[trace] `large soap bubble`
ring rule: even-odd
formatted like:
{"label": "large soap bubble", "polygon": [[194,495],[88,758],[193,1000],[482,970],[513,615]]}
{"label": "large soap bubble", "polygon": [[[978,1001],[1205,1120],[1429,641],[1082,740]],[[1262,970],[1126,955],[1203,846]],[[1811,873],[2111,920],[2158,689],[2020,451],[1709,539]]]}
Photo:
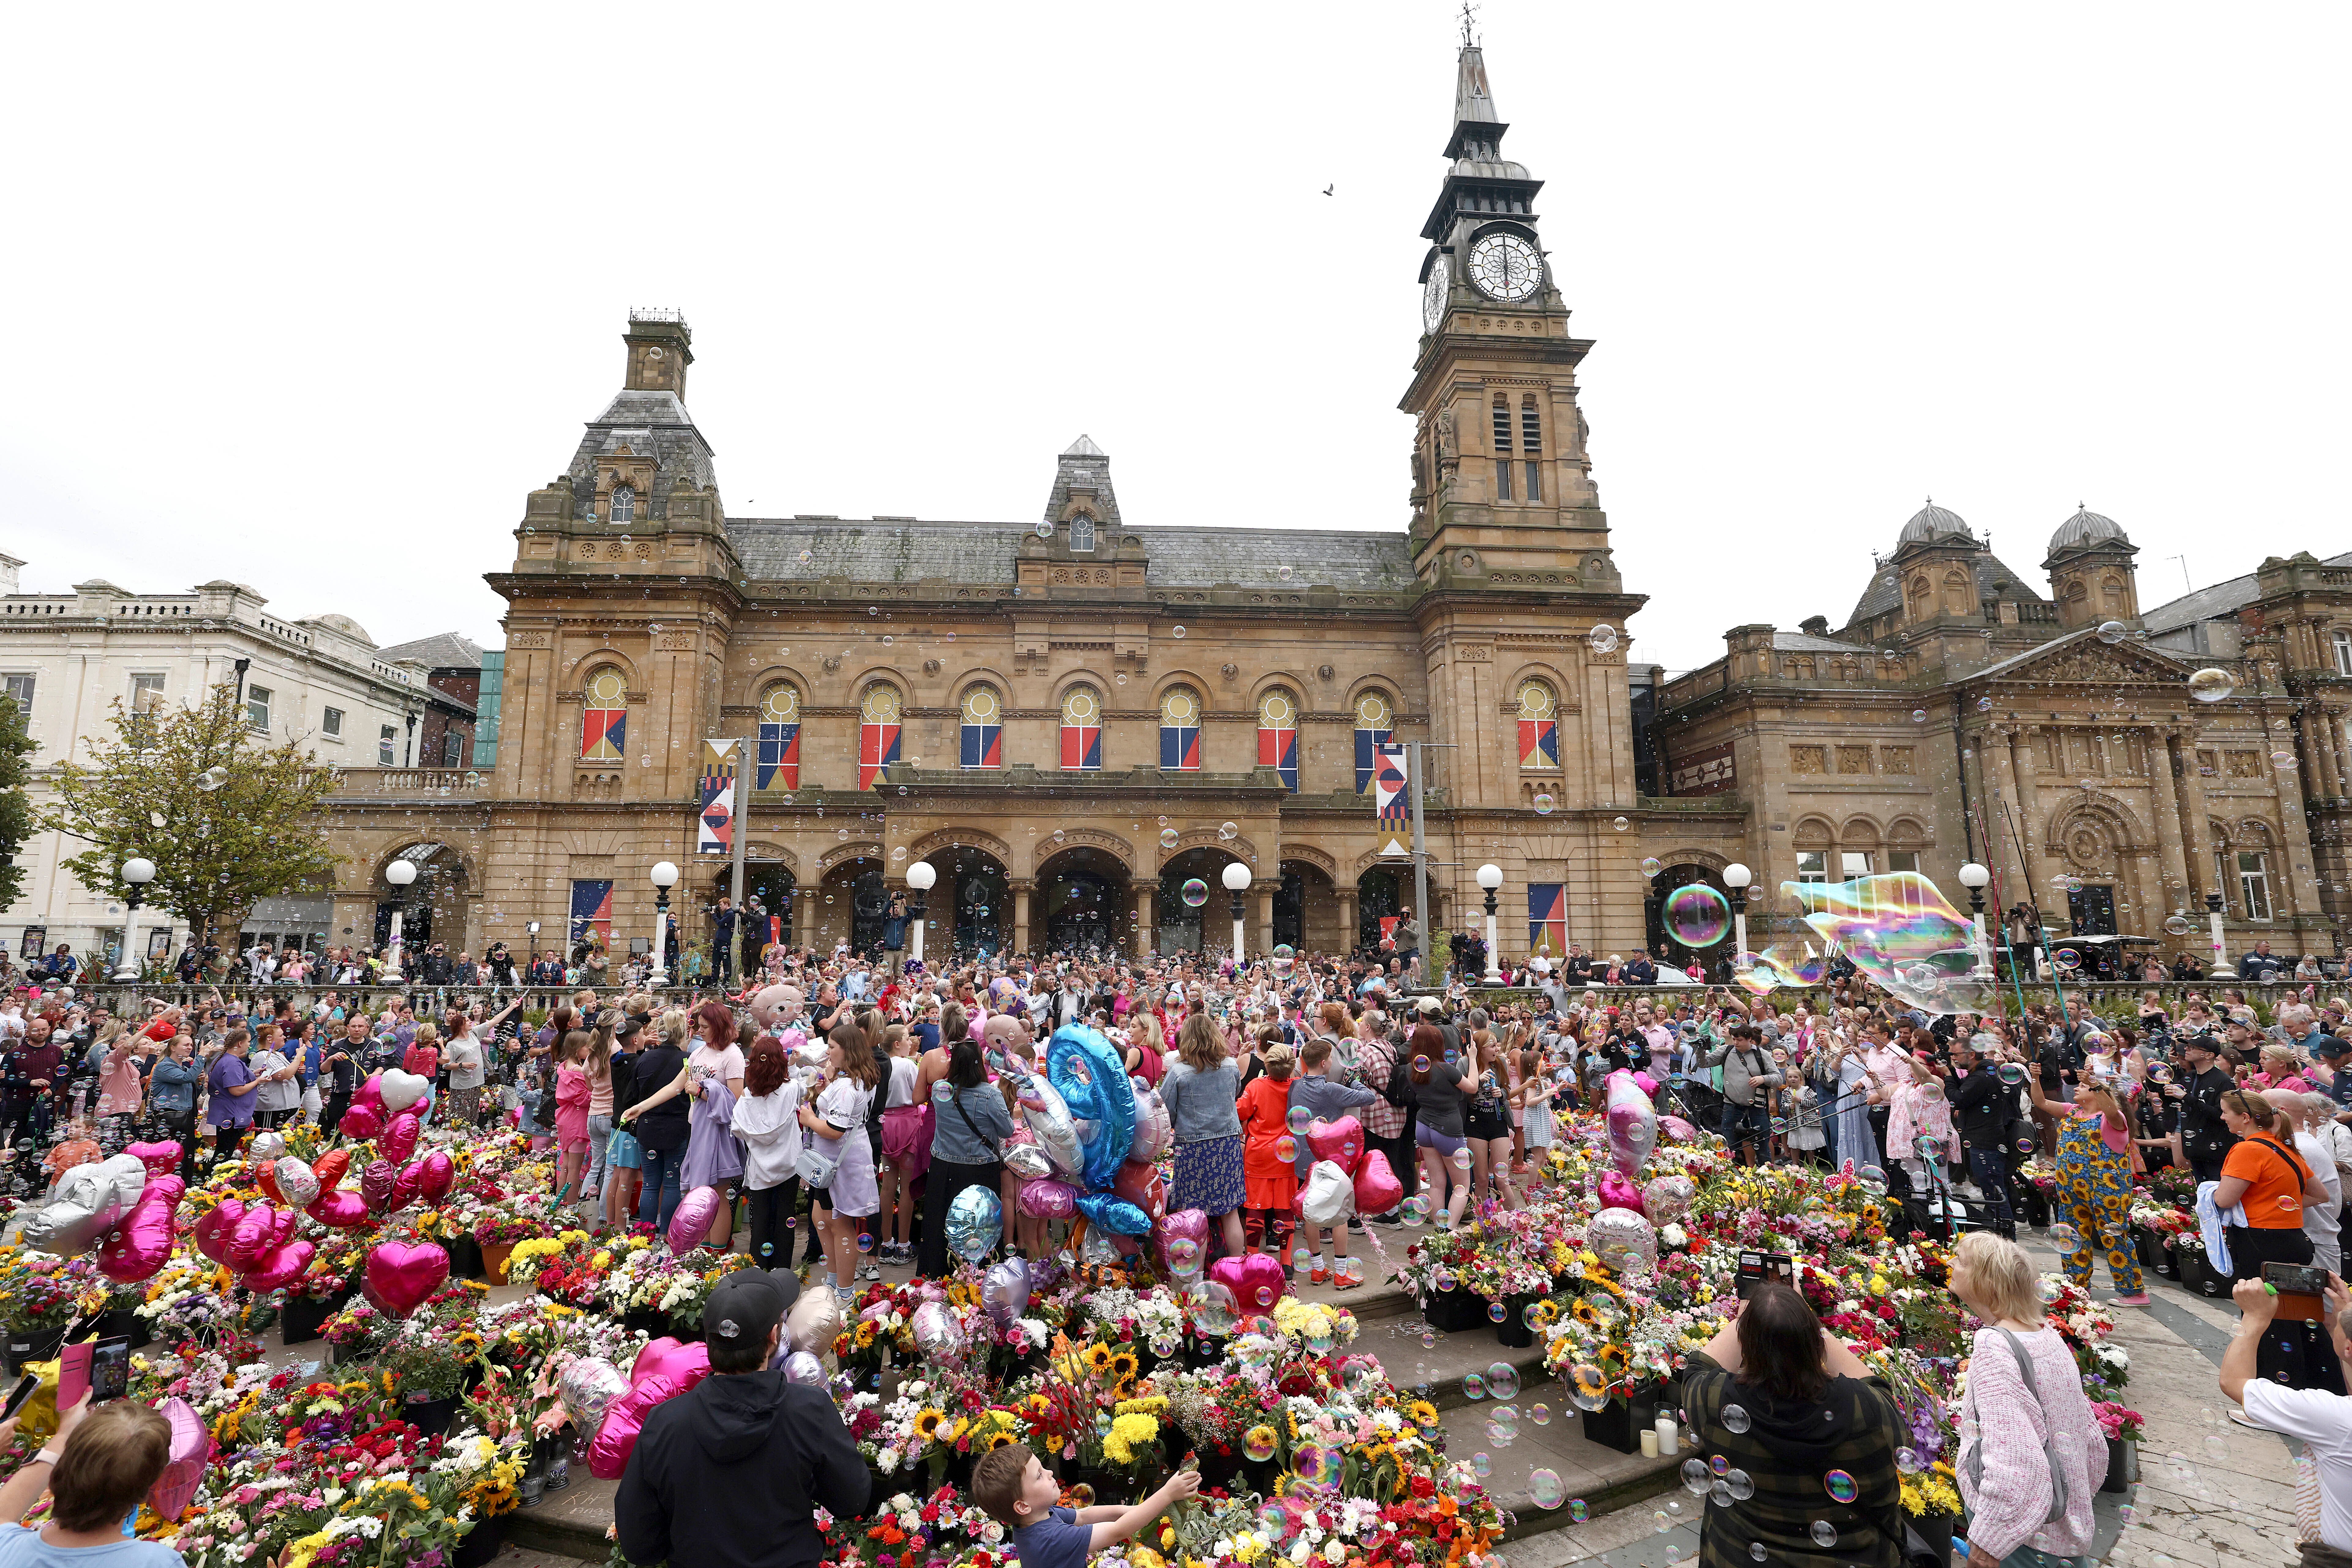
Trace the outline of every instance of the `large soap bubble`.
{"label": "large soap bubble", "polygon": [[1730,926],[1730,908],[1723,895],[1705,883],[1692,883],[1673,890],[1664,903],[1664,921],[1669,931],[1686,947],[1702,948],[1719,942]]}
{"label": "large soap bubble", "polygon": [[1798,902],[1806,923],[1825,942],[1837,943],[1864,975],[1909,1006],[1932,1015],[1988,1012],[1997,1006],[1998,988],[1990,973],[1979,973],[1972,923],[1955,910],[1929,879],[1916,871],[1877,874],[1836,884],[1782,882],[1781,892]]}

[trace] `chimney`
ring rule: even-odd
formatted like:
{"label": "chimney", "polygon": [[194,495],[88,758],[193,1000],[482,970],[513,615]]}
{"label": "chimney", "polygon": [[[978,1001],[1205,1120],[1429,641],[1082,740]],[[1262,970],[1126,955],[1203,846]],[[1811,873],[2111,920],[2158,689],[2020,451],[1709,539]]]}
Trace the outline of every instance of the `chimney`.
{"label": "chimney", "polygon": [[1828,623],[1825,616],[1817,615],[1803,619],[1800,624],[1800,630],[1806,635],[1813,637],[1826,638],[1829,634]]}
{"label": "chimney", "polygon": [[633,308],[625,339],[628,351],[625,389],[632,391],[668,391],[683,401],[687,368],[692,362],[690,328],[677,310]]}

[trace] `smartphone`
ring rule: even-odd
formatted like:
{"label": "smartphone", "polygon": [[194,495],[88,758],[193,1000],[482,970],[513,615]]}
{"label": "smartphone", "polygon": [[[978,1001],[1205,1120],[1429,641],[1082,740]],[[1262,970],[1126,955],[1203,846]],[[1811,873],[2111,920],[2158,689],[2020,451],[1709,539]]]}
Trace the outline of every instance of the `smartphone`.
{"label": "smartphone", "polygon": [[90,1373],[96,1343],[93,1340],[64,1345],[60,1351],[57,1408],[60,1414],[73,1407],[90,1388]]}
{"label": "smartphone", "polygon": [[2325,1290],[2327,1283],[2327,1271],[2318,1267],[2272,1262],[2263,1265],[2263,1279],[2277,1297],[2277,1319],[2317,1322],[2323,1321]]}
{"label": "smartphone", "polygon": [[1738,1254],[1735,1289],[1737,1300],[1745,1301],[1761,1283],[1769,1279],[1790,1285],[1793,1282],[1793,1258],[1790,1254],[1741,1250]]}
{"label": "smartphone", "polygon": [[40,1385],[40,1377],[35,1373],[26,1373],[9,1394],[4,1405],[0,1405],[0,1421],[14,1418]]}
{"label": "smartphone", "polygon": [[96,1342],[89,1363],[89,1373],[93,1404],[100,1404],[123,1397],[127,1393],[130,1372],[131,1341],[128,1335],[100,1339]]}

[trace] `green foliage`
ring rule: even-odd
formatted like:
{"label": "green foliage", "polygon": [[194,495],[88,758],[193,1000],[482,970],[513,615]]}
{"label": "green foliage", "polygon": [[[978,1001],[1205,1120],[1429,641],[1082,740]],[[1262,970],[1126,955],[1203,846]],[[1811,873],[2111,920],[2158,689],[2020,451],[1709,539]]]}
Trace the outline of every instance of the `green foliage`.
{"label": "green foliage", "polygon": [[213,687],[196,706],[131,715],[119,700],[112,706],[112,737],[90,741],[91,764],[59,763],[55,781],[59,803],[40,822],[92,846],[63,863],[93,894],[120,899],[129,895],[119,870],[131,858],[150,858],[158,869],[142,901],[168,910],[202,935],[247,910],[259,899],[279,895],[332,873],[339,858],[326,847],[320,807],[336,783],[336,771],[291,742],[269,748],[254,733],[232,683]]}
{"label": "green foliage", "polygon": [[17,850],[37,824],[25,788],[32,768],[27,757],[37,748],[27,734],[25,714],[13,699],[0,698],[0,909],[15,905],[22,892],[26,871],[17,862]]}

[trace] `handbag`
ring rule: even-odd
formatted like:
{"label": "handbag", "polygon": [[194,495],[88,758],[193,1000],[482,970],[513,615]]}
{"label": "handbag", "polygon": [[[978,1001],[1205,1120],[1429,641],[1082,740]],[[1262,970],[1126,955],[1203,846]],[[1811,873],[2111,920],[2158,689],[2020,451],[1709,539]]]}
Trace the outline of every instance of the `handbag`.
{"label": "handbag", "polygon": [[[795,1173],[806,1187],[819,1189],[829,1188],[839,1168],[840,1159],[837,1154],[829,1156],[819,1152],[813,1139],[804,1144],[795,1162]],[[834,1141],[837,1148],[840,1140]]]}

